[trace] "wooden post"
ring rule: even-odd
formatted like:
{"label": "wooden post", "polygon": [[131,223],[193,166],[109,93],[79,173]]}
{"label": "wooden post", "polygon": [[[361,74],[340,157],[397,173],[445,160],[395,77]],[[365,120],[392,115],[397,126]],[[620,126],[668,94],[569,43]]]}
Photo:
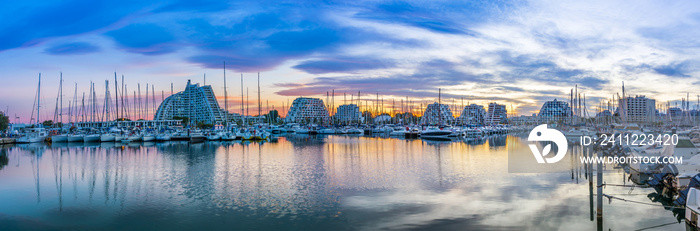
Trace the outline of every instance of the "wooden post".
{"label": "wooden post", "polygon": [[[603,171],[602,162],[598,161],[597,168],[597,200],[597,216],[598,230],[602,230],[603,206],[602,198],[603,194],[602,188],[603,184]],[[598,152],[596,156],[601,157],[602,153]]]}

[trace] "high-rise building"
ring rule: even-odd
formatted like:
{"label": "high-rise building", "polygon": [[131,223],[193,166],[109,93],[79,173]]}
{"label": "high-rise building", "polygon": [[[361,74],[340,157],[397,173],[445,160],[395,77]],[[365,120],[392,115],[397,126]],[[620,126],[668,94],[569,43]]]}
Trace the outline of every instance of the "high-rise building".
{"label": "high-rise building", "polygon": [[570,118],[572,111],[569,106],[568,102],[562,101],[558,101],[555,99],[551,101],[546,101],[541,108],[538,114],[538,119],[539,117],[540,122],[559,122],[557,121],[565,122],[566,119]]}
{"label": "high-rise building", "polygon": [[672,108],[668,108],[667,112],[668,116],[673,117],[671,118],[675,119],[679,118],[683,116],[683,112],[681,108],[675,107],[670,107]]}
{"label": "high-rise building", "polygon": [[504,105],[498,104],[494,102],[495,103],[490,103],[488,107],[488,112],[484,122],[486,124],[499,124],[506,123],[507,121],[507,113],[506,106]]}
{"label": "high-rise building", "polygon": [[[215,95],[210,85],[200,86],[197,84],[192,84],[189,79],[185,90],[174,94],[166,98],[160,105],[154,117],[154,120],[168,120],[174,117],[185,117],[194,123],[201,122],[211,124],[222,124],[227,117],[225,110],[220,107]],[[229,121],[240,118],[240,115],[235,113],[229,113],[228,117]]]}
{"label": "high-rise building", "polygon": [[341,105],[337,107],[337,111],[335,115],[334,116],[335,118],[338,122],[347,124],[352,123],[362,122],[364,121],[362,116],[359,110],[359,107],[355,104],[344,104],[346,105]]}
{"label": "high-rise building", "polygon": [[286,122],[305,123],[324,123],[326,124],[330,122],[330,118],[329,113],[324,104],[322,100],[317,98],[309,98],[301,97],[294,100],[285,119]]}
{"label": "high-rise building", "polygon": [[486,112],[483,106],[474,104],[470,104],[470,105],[465,106],[461,114],[458,118],[459,123],[465,124],[476,125],[481,125],[484,123],[484,119],[486,114]]}
{"label": "high-rise building", "polygon": [[[656,109],[655,100],[647,98],[644,96],[637,96],[635,97],[626,97],[619,100],[620,104],[618,105],[622,105],[623,110],[619,110],[622,112],[622,118],[627,120],[627,122],[646,124],[655,122],[656,118]],[[622,101],[626,99],[626,103]]]}
{"label": "high-rise building", "polygon": [[436,103],[430,104],[427,106],[423,115],[421,119],[421,124],[448,124],[453,122],[454,118],[448,105]]}

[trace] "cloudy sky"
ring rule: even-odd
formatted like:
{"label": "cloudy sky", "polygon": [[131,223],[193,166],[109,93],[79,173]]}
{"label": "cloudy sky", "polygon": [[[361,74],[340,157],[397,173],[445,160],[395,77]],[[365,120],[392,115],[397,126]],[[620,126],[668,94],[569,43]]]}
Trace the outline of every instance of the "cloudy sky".
{"label": "cloudy sky", "polygon": [[257,72],[261,73],[261,93],[263,100],[279,109],[297,96],[324,97],[335,88],[337,106],[344,97],[361,91],[365,100],[384,98],[384,107],[389,108],[391,99],[406,99],[425,103],[437,100],[438,88],[442,88],[444,102],[487,104],[494,101],[505,104],[519,114],[535,113],[544,101],[556,98],[567,100],[570,89],[577,85],[591,107],[619,92],[623,81],[628,94],[649,96],[663,102],[679,100],[689,92],[693,103],[700,92],[698,75],[700,48],[700,3],[693,1],[467,1],[356,1],[348,2],[318,1],[133,1],[2,1],[0,5],[3,22],[0,26],[0,107],[26,122],[31,113],[39,73],[42,74],[42,119],[50,119],[54,113],[60,72],[64,78],[64,108],[74,95],[76,82],[79,98],[89,90],[90,81],[95,82],[98,98],[103,98],[106,79],[113,88],[114,73],[124,75],[130,96],[140,83],[145,96],[145,84],[155,85],[157,101],[169,94],[172,82],[176,92],[183,89],[188,79],[200,83],[212,85],[223,106],[223,64],[225,60],[231,111],[240,112],[241,72],[252,101],[257,97]]}

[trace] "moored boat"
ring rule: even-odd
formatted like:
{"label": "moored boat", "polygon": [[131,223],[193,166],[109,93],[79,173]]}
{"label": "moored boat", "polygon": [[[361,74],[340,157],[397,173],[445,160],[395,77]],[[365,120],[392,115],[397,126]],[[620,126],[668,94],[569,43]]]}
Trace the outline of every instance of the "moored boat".
{"label": "moored boat", "polygon": [[99,142],[100,140],[100,135],[98,134],[88,134],[83,137],[83,141],[86,142]]}
{"label": "moored boat", "polygon": [[56,143],[67,142],[68,140],[68,135],[55,135],[51,136],[51,141],[52,143]]}
{"label": "moored boat", "polygon": [[72,134],[74,135],[69,135],[67,138],[68,142],[83,142],[84,136],[85,135],[79,134]]}
{"label": "moored boat", "polygon": [[115,136],[112,134],[106,133],[108,134],[104,134],[100,135],[100,141],[103,142],[114,142],[115,140]]}
{"label": "moored boat", "polygon": [[434,128],[430,128],[426,130],[425,130],[420,133],[421,138],[426,139],[448,139],[448,138],[452,133],[453,132],[449,130],[445,130]]}

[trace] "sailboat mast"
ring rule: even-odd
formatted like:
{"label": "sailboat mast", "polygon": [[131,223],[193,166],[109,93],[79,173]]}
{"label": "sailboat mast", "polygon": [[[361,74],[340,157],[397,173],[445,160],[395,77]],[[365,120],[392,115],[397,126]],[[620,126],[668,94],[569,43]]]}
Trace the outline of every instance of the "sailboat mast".
{"label": "sailboat mast", "polygon": [[245,113],[244,106],[243,101],[244,103],[243,86],[243,75],[241,72],[241,111],[242,123],[245,124]]}
{"label": "sailboat mast", "polygon": [[[140,119],[142,119],[143,114],[143,110],[141,96],[140,83],[137,84],[138,96],[138,111],[137,120]],[[136,97],[135,95],[134,97]]]}
{"label": "sailboat mast", "polygon": [[102,122],[109,121],[109,115],[110,111],[109,104],[109,100],[110,96],[109,91],[109,84],[108,80],[105,80],[105,100],[104,111],[105,117],[101,120]]}
{"label": "sailboat mast", "polygon": [[95,122],[97,118],[96,113],[96,106],[97,108],[96,102],[97,104],[96,98],[96,94],[95,85],[93,81],[92,86],[92,121],[90,122]]}
{"label": "sailboat mast", "polygon": [[442,125],[442,121],[441,106],[442,106],[441,101],[441,90],[439,87],[439,101],[438,110],[439,124]]}
{"label": "sailboat mast", "polygon": [[148,97],[149,95],[149,87],[148,89],[149,84],[147,82],[146,87],[146,93],[145,97],[146,95],[144,102],[145,100],[144,110],[145,108],[145,117],[143,118],[148,119],[149,115]]}
{"label": "sailboat mast", "polygon": [[261,108],[260,85],[260,74],[258,71],[258,119],[255,120],[258,121],[260,116],[261,116]]}
{"label": "sailboat mast", "polygon": [[88,104],[87,113],[91,113],[87,117],[88,122],[92,122],[93,120],[93,118],[92,118],[94,114],[93,112],[93,108],[94,104],[93,105],[93,100],[92,96],[93,96],[92,92],[93,88],[93,84],[91,80],[90,82],[90,87],[88,93]]}
{"label": "sailboat mast", "polygon": [[250,89],[246,88],[246,114],[249,114],[249,90]]}
{"label": "sailboat mast", "polygon": [[[126,118],[130,118],[129,114],[128,99],[128,95],[125,94],[128,94],[127,85],[123,85],[122,92],[123,92],[122,97],[122,105],[123,103],[122,110],[122,117],[126,119]],[[126,98],[126,104],[124,104],[124,98]],[[124,84],[123,82],[122,80],[122,84]]]}
{"label": "sailboat mast", "polygon": [[77,101],[77,81],[75,84],[74,100],[73,105],[71,111],[72,111],[71,115],[72,121],[70,122],[77,122],[78,118]]}
{"label": "sailboat mast", "polygon": [[134,109],[133,114],[134,112],[135,120],[138,120],[137,106],[136,99],[136,91],[134,91],[133,95],[133,99],[132,101]]}
{"label": "sailboat mast", "polygon": [[37,92],[37,115],[36,120],[37,124],[41,123],[39,121],[40,105],[41,93],[40,95],[41,85],[41,73],[39,73],[38,89]]}
{"label": "sailboat mast", "polygon": [[[124,105],[124,98],[127,97],[128,97],[128,91],[126,90],[126,86],[124,80],[124,76],[123,74],[121,80],[122,86],[122,95],[121,93],[122,98],[121,99],[122,105]],[[124,112],[127,112],[127,116],[128,114],[128,107],[122,106],[122,117],[126,117],[124,116]],[[115,75],[116,77],[116,73],[115,71]]]}
{"label": "sailboat mast", "polygon": [[226,76],[225,61],[223,61],[223,68],[224,86],[224,90],[225,98],[224,102],[225,106],[225,117],[224,115],[225,120],[224,122],[227,128],[228,126],[228,100],[227,91],[226,80]]}
{"label": "sailboat mast", "polygon": [[62,85],[63,81],[62,76],[62,71],[60,74],[59,92],[60,104],[60,109],[59,115],[60,119],[61,127],[63,126],[63,122],[62,111],[63,113],[62,100],[63,93],[62,90]]}
{"label": "sailboat mast", "polygon": [[81,118],[82,116],[81,122],[85,123],[84,122],[86,121],[85,114],[85,92],[82,93],[81,108]]}
{"label": "sailboat mast", "polygon": [[117,123],[118,125],[119,113],[119,96],[117,84],[118,84],[117,80],[117,76],[116,72],[114,72],[114,76],[115,82],[114,80],[115,94],[115,111],[116,113]]}

